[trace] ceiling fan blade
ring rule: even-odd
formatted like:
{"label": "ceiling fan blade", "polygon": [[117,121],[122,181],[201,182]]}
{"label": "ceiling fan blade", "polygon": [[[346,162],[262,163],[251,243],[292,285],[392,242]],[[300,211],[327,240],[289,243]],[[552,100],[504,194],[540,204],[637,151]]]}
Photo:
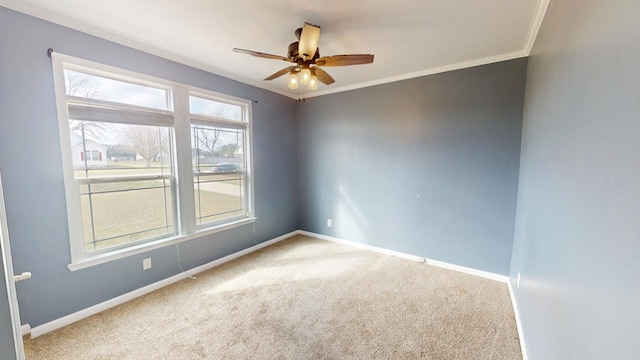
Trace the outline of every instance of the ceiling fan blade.
{"label": "ceiling fan blade", "polygon": [[271,59],[281,60],[289,62],[293,62],[292,60],[286,57],[265,53],[254,51],[236,48],[234,48],[233,51],[239,53],[245,54],[257,57]]}
{"label": "ceiling fan blade", "polygon": [[370,54],[351,54],[349,55],[335,55],[331,56],[323,57],[316,59],[315,64],[319,66],[340,66],[355,65],[372,63],[374,59],[374,55]]}
{"label": "ceiling fan blade", "polygon": [[306,60],[312,59],[315,54],[317,49],[320,36],[320,27],[305,22],[304,26],[301,33],[300,38],[298,50],[299,56]]}
{"label": "ceiling fan blade", "polygon": [[287,74],[296,69],[296,66],[292,66],[283,69],[275,73],[264,79],[265,81],[269,81],[277,78],[286,74]]}
{"label": "ceiling fan blade", "polygon": [[318,80],[326,85],[329,85],[335,82],[335,81],[327,72],[322,69],[317,67],[313,67],[312,69],[311,67],[312,74],[316,76]]}

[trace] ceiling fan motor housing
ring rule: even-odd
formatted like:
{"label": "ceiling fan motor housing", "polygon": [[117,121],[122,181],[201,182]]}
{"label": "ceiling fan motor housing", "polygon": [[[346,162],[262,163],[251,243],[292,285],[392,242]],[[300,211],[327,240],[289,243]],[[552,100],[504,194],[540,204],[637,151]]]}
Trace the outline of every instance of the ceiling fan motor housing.
{"label": "ceiling fan motor housing", "polygon": [[288,47],[288,58],[295,62],[299,65],[306,64],[310,65],[314,63],[316,59],[320,57],[319,47],[317,48],[315,53],[313,57],[309,60],[305,61],[304,60],[299,54],[299,42],[292,42]]}
{"label": "ceiling fan motor housing", "polygon": [[299,46],[299,42],[297,41],[292,43],[291,43],[288,48],[288,56],[291,60],[296,61],[299,57],[299,49],[298,51]]}

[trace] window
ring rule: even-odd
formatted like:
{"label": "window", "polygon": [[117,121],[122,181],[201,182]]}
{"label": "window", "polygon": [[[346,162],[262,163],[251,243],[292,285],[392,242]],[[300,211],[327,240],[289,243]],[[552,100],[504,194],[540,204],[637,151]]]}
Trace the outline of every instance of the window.
{"label": "window", "polygon": [[[86,160],[88,162],[98,161],[102,161],[102,153],[98,151],[94,150],[87,150],[86,152],[82,151],[80,153],[80,161],[82,162]],[[85,141],[81,140],[81,143],[83,150],[86,146],[86,139]]]}
{"label": "window", "polygon": [[194,164],[193,169],[196,223],[199,226],[245,216],[248,210],[246,194],[245,147],[247,128],[247,123],[243,122],[242,107],[238,105],[205,98],[194,95],[189,95],[192,151]]}
{"label": "window", "polygon": [[54,72],[63,158],[72,261],[71,270],[191,238],[196,235],[218,231],[253,221],[252,184],[250,162],[250,101],[243,100],[54,53]]}

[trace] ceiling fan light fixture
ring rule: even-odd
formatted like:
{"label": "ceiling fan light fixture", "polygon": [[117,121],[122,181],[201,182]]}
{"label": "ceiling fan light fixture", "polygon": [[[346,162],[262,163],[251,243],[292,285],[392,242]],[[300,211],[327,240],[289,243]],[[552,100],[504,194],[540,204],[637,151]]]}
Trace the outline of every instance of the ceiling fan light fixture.
{"label": "ceiling fan light fixture", "polygon": [[311,72],[309,68],[302,68],[300,72],[300,82],[304,85],[309,85],[311,78]]}
{"label": "ceiling fan light fixture", "polygon": [[311,90],[316,90],[318,87],[318,80],[316,76],[314,74],[309,81],[308,89]]}
{"label": "ceiling fan light fixture", "polygon": [[284,68],[265,78],[264,81],[270,81],[288,74],[289,76],[287,83],[289,89],[294,90],[299,88],[300,83],[307,86],[309,90],[317,90],[320,81],[325,85],[331,85],[336,81],[324,70],[320,67],[327,66],[334,67],[352,65],[369,64],[373,62],[374,54],[349,54],[326,56],[320,57],[320,51],[318,47],[320,35],[320,26],[315,25],[305,22],[303,27],[296,30],[295,34],[298,41],[291,43],[288,48],[287,57],[265,53],[257,51],[234,48],[233,51],[239,53],[262,58],[280,60],[290,63],[289,67]]}
{"label": "ceiling fan light fixture", "polygon": [[292,89],[297,89],[299,84],[299,80],[297,75],[295,72],[291,72],[289,76],[288,85],[289,88]]}

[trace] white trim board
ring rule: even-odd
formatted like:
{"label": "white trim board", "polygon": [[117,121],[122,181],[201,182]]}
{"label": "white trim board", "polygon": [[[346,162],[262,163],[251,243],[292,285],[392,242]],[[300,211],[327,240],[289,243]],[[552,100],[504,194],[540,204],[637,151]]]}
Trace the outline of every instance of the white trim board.
{"label": "white trim board", "polygon": [[539,0],[533,18],[525,44],[524,48],[524,52],[528,57],[531,52],[536,40],[547,10],[549,5],[550,0]]}
{"label": "white trim board", "polygon": [[430,259],[395,251],[355,242],[301,230],[297,230],[297,234],[337,243],[362,249],[376,252],[409,260],[426,263],[426,264],[480,277],[501,282],[507,284],[513,309],[523,360],[528,360],[527,352],[521,320],[517,303],[510,279],[508,276],[492,273],[470,268]]}
{"label": "white trim board", "polygon": [[518,334],[522,355],[523,360],[528,360],[528,354],[524,337],[523,329],[520,316],[516,298],[513,289],[510,279],[507,283],[512,304],[514,313],[514,317],[515,317]]}
{"label": "white trim board", "polygon": [[[296,235],[303,235],[319,239],[401,258],[455,271],[505,283],[510,285],[509,278],[506,276],[461,266],[386,249],[328,236],[301,230],[297,230],[258,244],[251,247],[175,275],[111,299],[49,322],[32,328],[27,324],[22,326],[23,336],[30,333],[32,339],[98,313],[129,301],[171,284],[187,278],[192,275],[202,272],[258,250]],[[515,299],[512,294],[512,301],[515,310]],[[517,325],[520,319],[516,314]],[[521,328],[518,324],[519,335]]]}
{"label": "white trim board", "polygon": [[484,58],[477,59],[441,66],[426,69],[418,71],[389,77],[371,81],[363,82],[345,86],[332,88],[324,90],[310,92],[302,95],[301,98],[309,98],[332,94],[347,91],[370,87],[380,85],[432,75],[490,64],[526,57],[529,55],[523,51],[516,51],[516,52],[501,54]]}
{"label": "white trim board", "polygon": [[507,276],[484,271],[444,262],[421,257],[404,253],[364,244],[315,233],[301,230],[297,230],[297,234],[303,235],[323,240],[329,241],[362,249],[376,252],[401,258],[413,261],[425,263],[430,265],[455,271],[480,277],[505,283],[509,283],[509,277]]}
{"label": "white trim board", "polygon": [[31,334],[31,329],[30,324],[22,324],[21,326],[21,330],[22,336],[28,335]]}
{"label": "white trim board", "polygon": [[457,63],[429,68],[414,72],[392,76],[386,78],[318,91],[293,93],[289,91],[272,86],[267,82],[255,80],[217,68],[211,65],[204,64],[150,45],[145,44],[77,21],[71,20],[60,15],[43,11],[32,5],[26,4],[18,0],[5,1],[2,6],[70,29],[106,40],[155,56],[245,84],[288,97],[295,100],[309,98],[352,90],[440,73],[472,67],[529,56],[536,39],[550,1],[551,0],[539,0],[522,50],[495,55],[484,58],[476,58]]}
{"label": "white trim board", "polygon": [[[111,299],[57,319],[30,329],[31,338],[35,338],[103,311],[134,299],[141,296],[189,277],[190,276],[210,269],[235,259],[291,237],[298,232],[294,231],[258,244],[251,247],[229,255],[200,266],[190,269],[168,278],[159,281]],[[23,336],[26,328],[23,324]]]}

